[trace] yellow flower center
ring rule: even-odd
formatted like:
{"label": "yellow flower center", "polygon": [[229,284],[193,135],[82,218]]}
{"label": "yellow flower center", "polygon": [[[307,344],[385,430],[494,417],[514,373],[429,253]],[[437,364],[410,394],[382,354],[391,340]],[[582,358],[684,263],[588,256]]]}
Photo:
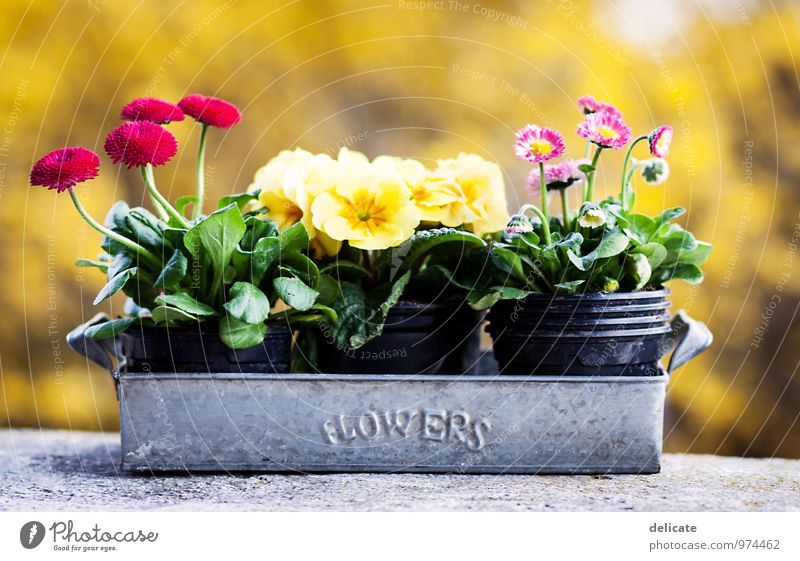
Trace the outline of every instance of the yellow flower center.
{"label": "yellow flower center", "polygon": [[552,144],[545,140],[533,140],[529,146],[529,150],[535,155],[549,155],[553,150]]}
{"label": "yellow flower center", "polygon": [[372,232],[387,220],[383,214],[385,209],[376,203],[375,195],[366,190],[358,192],[353,198],[352,201],[348,201],[349,208],[345,216],[351,228],[362,231]]}
{"label": "yellow flower center", "polygon": [[614,139],[619,137],[617,131],[610,127],[606,126],[601,126],[596,130],[602,135],[607,138]]}

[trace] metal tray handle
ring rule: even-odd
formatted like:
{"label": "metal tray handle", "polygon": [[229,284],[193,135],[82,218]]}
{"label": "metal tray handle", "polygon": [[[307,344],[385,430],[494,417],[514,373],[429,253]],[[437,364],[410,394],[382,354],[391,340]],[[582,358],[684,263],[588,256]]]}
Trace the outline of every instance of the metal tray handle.
{"label": "metal tray handle", "polygon": [[679,310],[671,322],[672,332],[672,340],[675,346],[668,365],[667,372],[669,374],[708,348],[713,341],[713,335],[707,326],[702,322],[693,319],[684,310]]}

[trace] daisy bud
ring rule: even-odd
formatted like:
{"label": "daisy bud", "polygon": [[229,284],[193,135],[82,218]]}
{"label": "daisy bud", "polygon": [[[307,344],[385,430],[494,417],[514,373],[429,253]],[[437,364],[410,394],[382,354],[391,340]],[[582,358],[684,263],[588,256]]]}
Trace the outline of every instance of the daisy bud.
{"label": "daisy bud", "polygon": [[666,158],[668,154],[673,136],[673,130],[671,126],[667,125],[657,128],[648,135],[648,142],[652,155],[661,158]]}
{"label": "daisy bud", "polygon": [[619,283],[616,279],[605,277],[602,288],[602,292],[611,293],[615,292],[619,290]]}
{"label": "daisy bud", "polygon": [[641,167],[641,175],[646,184],[653,185],[658,185],[664,183],[668,178],[670,170],[669,166],[666,160],[659,158],[652,158],[638,163]]}
{"label": "daisy bud", "polygon": [[581,213],[578,219],[578,222],[581,227],[588,228],[596,228],[605,225],[607,220],[605,213],[599,207],[589,207]]}
{"label": "daisy bud", "polygon": [[530,222],[530,221],[525,215],[519,214],[515,214],[510,219],[505,229],[506,234],[511,235],[523,234],[533,231],[533,227]]}

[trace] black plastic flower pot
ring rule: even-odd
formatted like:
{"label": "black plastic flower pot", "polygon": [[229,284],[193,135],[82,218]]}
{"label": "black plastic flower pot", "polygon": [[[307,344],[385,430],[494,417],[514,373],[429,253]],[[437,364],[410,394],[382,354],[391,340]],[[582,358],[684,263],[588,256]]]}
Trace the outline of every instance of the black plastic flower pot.
{"label": "black plastic flower pot", "polygon": [[188,372],[235,373],[239,372],[262,373],[288,373],[292,334],[286,326],[270,326],[261,344],[245,349],[232,349],[226,346],[219,337],[216,325],[202,324],[195,327],[132,327],[121,335],[123,361],[122,366],[126,371],[135,372],[149,371],[156,372]]}
{"label": "black plastic flower pot", "polygon": [[668,290],[646,292],[560,296],[556,295],[533,295],[521,300],[500,301],[492,307],[487,317],[489,324],[487,329],[493,340],[494,353],[502,374],[545,375],[656,376],[660,374],[659,362],[677,343],[676,332],[668,311],[670,304]]}
{"label": "black plastic flower pot", "polygon": [[316,333],[317,341],[317,368],[321,373],[342,374],[462,374],[474,370],[480,359],[480,327],[484,314],[473,310],[464,301],[453,304],[420,303],[401,301],[389,311],[382,334],[358,349],[337,347],[330,339],[330,334],[324,331]]}

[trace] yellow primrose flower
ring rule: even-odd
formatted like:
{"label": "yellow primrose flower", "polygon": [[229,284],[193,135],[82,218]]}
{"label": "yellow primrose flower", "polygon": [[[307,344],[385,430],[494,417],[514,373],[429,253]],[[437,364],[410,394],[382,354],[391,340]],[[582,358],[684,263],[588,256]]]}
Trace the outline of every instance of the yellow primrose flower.
{"label": "yellow primrose flower", "polygon": [[331,167],[334,162],[330,157],[324,154],[314,154],[298,148],[292,151],[286,150],[281,152],[263,167],[257,171],[253,182],[248,190],[260,189],[259,204],[269,210],[264,215],[275,221],[281,231],[300,221],[304,223],[311,237],[315,236],[310,209],[314,195],[325,189],[325,178],[331,176]]}
{"label": "yellow primrose flower", "polygon": [[466,197],[459,184],[449,178],[435,176],[419,161],[412,159],[405,159],[388,156],[380,156],[373,161],[374,165],[384,167],[397,172],[402,176],[412,193],[412,198],[420,212],[421,221],[437,223],[450,227],[458,227],[465,223],[471,222],[480,218],[468,207]]}
{"label": "yellow primrose flower", "polygon": [[333,240],[348,241],[352,247],[368,250],[378,250],[396,246],[411,237],[420,220],[418,211],[411,199],[411,192],[402,177],[384,167],[351,162],[352,165],[342,165],[334,189],[319,194],[312,203],[311,212],[314,226]]}
{"label": "yellow primrose flower", "polygon": [[[439,161],[438,167],[432,174],[438,189],[443,189],[447,185],[457,185],[463,194],[464,202],[462,206],[453,207],[454,216],[444,219],[451,220],[462,219],[463,223],[475,233],[479,235],[501,231],[509,220],[504,182],[501,170],[497,164],[485,160],[478,155],[461,153],[457,158]],[[442,219],[444,225],[449,225]]]}

